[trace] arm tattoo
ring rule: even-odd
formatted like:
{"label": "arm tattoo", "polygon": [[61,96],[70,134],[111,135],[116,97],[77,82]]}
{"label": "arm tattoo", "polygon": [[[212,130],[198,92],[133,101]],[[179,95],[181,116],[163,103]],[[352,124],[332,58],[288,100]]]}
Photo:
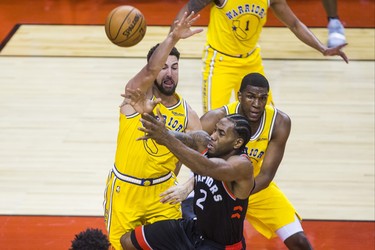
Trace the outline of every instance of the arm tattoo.
{"label": "arm tattoo", "polygon": [[210,141],[210,137],[207,132],[206,132],[202,130],[198,130],[200,131],[195,131],[191,132],[191,137],[192,137],[194,141],[197,146],[197,148],[207,148],[207,146]]}
{"label": "arm tattoo", "polygon": [[173,132],[173,136],[179,140],[187,146],[195,150],[202,150],[202,148],[206,148],[210,140],[210,136],[205,131],[199,130],[201,131],[194,131],[187,133]]}
{"label": "arm tattoo", "polygon": [[192,136],[189,134],[178,132],[173,131],[173,136],[179,140],[187,146],[195,150],[197,149],[197,146]]}

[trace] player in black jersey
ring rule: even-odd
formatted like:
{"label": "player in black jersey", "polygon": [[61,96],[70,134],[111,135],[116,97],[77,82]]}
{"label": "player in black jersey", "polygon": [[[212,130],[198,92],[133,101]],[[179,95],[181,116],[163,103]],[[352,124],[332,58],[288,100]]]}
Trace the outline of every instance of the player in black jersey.
{"label": "player in black jersey", "polygon": [[[160,221],[150,225],[139,226],[134,231],[124,234],[121,238],[121,243],[124,249],[234,249],[245,249],[243,235],[243,225],[247,209],[248,198],[254,186],[253,169],[251,162],[246,155],[241,153],[252,135],[248,119],[241,115],[236,114],[226,116],[217,123],[214,131],[210,137],[205,131],[194,131],[187,133],[181,133],[169,130],[165,127],[162,114],[158,113],[157,117],[148,114],[141,110],[143,114],[141,131],[145,132],[145,136],[139,139],[151,139],[169,148],[172,153],[186,166],[194,172],[194,208],[197,216],[197,220],[189,220],[185,219]],[[144,98],[138,93],[131,91],[129,98],[132,102],[133,107],[137,107],[136,103],[144,105]]]}

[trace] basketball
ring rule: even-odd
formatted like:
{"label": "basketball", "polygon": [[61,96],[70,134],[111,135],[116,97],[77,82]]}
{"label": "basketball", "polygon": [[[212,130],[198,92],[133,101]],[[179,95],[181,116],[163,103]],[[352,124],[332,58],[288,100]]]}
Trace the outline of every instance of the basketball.
{"label": "basketball", "polygon": [[142,40],[145,35],[147,26],[144,16],[139,10],[132,6],[127,5],[123,5],[116,8],[111,11],[108,15],[105,22],[105,31],[107,36],[111,42],[121,47],[129,47],[133,46],[137,44]]}

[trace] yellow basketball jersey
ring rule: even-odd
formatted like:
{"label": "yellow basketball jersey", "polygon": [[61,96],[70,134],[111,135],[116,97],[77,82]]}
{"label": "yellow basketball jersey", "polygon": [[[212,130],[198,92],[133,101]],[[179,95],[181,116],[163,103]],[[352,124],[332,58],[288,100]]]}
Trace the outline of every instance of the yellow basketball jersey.
{"label": "yellow basketball jersey", "polygon": [[[118,171],[123,174],[139,178],[154,178],[159,177],[175,169],[178,159],[165,146],[157,144],[156,142],[150,139],[137,141],[136,139],[144,136],[144,133],[137,129],[142,126],[140,121],[141,115],[138,113],[126,116],[120,113],[120,121],[117,142],[117,147],[115,159],[115,165]],[[181,98],[178,94],[174,94],[179,98],[177,104],[171,107],[166,107],[158,103],[158,107],[166,122],[166,127],[171,130],[182,132],[184,132],[188,121],[188,108],[186,101]]]}
{"label": "yellow basketball jersey", "polygon": [[[257,131],[252,131],[252,136],[250,140],[246,146],[246,152],[252,162],[254,169],[254,176],[257,176],[259,173],[261,168],[265,153],[267,149],[269,141],[270,141],[277,113],[277,109],[271,105],[266,105],[259,127]],[[224,106],[228,115],[229,114],[238,113],[239,105],[239,101],[232,103]]]}
{"label": "yellow basketball jersey", "polygon": [[253,50],[257,45],[262,28],[266,22],[267,16],[267,10],[269,6],[269,0],[226,0],[223,6],[219,7],[215,5],[212,6],[210,12],[210,19],[207,34],[207,43],[216,50],[231,55],[245,54]]}

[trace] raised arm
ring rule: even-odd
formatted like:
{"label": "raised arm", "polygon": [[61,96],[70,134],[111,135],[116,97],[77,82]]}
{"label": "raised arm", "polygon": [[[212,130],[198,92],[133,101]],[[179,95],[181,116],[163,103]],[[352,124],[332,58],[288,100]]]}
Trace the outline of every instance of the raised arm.
{"label": "raised arm", "polygon": [[192,12],[197,13],[207,6],[208,5],[214,2],[213,0],[191,0],[182,7],[175,18],[174,22],[171,26],[171,30],[169,31],[172,31],[176,24],[175,22],[178,20],[180,20],[183,16],[186,11],[186,13],[190,13]]}
{"label": "raised arm", "polygon": [[[188,146],[190,144],[181,139],[175,132],[167,129],[162,121],[159,121],[163,118],[159,115],[158,119],[148,114],[143,114],[141,121],[144,127],[138,128],[147,134],[140,139],[147,139],[152,138],[159,144],[165,145],[180,161],[194,172],[203,175],[210,176],[216,179],[226,181],[233,181],[239,178],[237,171],[233,171],[238,167],[242,167],[244,163],[249,163],[248,159],[244,157],[234,157],[236,160],[226,160],[219,158],[206,158],[196,150]],[[189,135],[191,140],[193,140],[196,144],[197,139]],[[181,133],[178,134],[181,136],[188,136]],[[207,132],[200,132],[208,136]],[[198,135],[196,131],[194,135]],[[200,135],[199,138],[203,138]],[[242,159],[238,161],[238,158]]]}
{"label": "raised arm", "polygon": [[320,52],[325,56],[334,56],[338,55],[348,64],[348,59],[345,53],[341,49],[348,44],[344,44],[336,47],[330,48],[326,47],[323,43],[321,43],[318,39],[296,16],[290,8],[285,0],[271,0],[270,6],[274,13],[277,18],[282,22],[303,42],[307,45],[315,49]]}
{"label": "raised arm", "polygon": [[165,145],[180,161],[194,172],[203,176],[209,176],[217,180],[220,180],[226,182],[232,192],[239,198],[247,198],[250,194],[251,190],[254,186],[253,169],[251,162],[246,156],[232,155],[225,159],[219,158],[208,158],[187,146],[176,137],[173,133],[175,133],[166,128],[162,120],[162,117],[159,113],[157,120],[155,117],[148,114],[143,114],[141,121],[143,125],[140,130],[147,134],[142,139],[152,138],[159,144]]}
{"label": "raised arm", "polygon": [[202,31],[202,29],[190,29],[192,24],[199,18],[199,15],[194,15],[194,12],[188,15],[185,12],[181,19],[176,24],[172,32],[168,34],[164,41],[160,44],[151,57],[148,63],[126,84],[126,88],[133,89],[139,89],[144,92],[149,91],[151,88],[155,79],[167,60],[169,53],[180,39],[184,39]]}
{"label": "raised arm", "polygon": [[276,122],[272,135],[271,139],[267,148],[260,172],[255,178],[256,186],[252,194],[256,193],[269,186],[275,175],[282,160],[284,153],[287,141],[290,133],[291,127],[291,121],[289,117],[283,112],[279,111],[277,115]]}

